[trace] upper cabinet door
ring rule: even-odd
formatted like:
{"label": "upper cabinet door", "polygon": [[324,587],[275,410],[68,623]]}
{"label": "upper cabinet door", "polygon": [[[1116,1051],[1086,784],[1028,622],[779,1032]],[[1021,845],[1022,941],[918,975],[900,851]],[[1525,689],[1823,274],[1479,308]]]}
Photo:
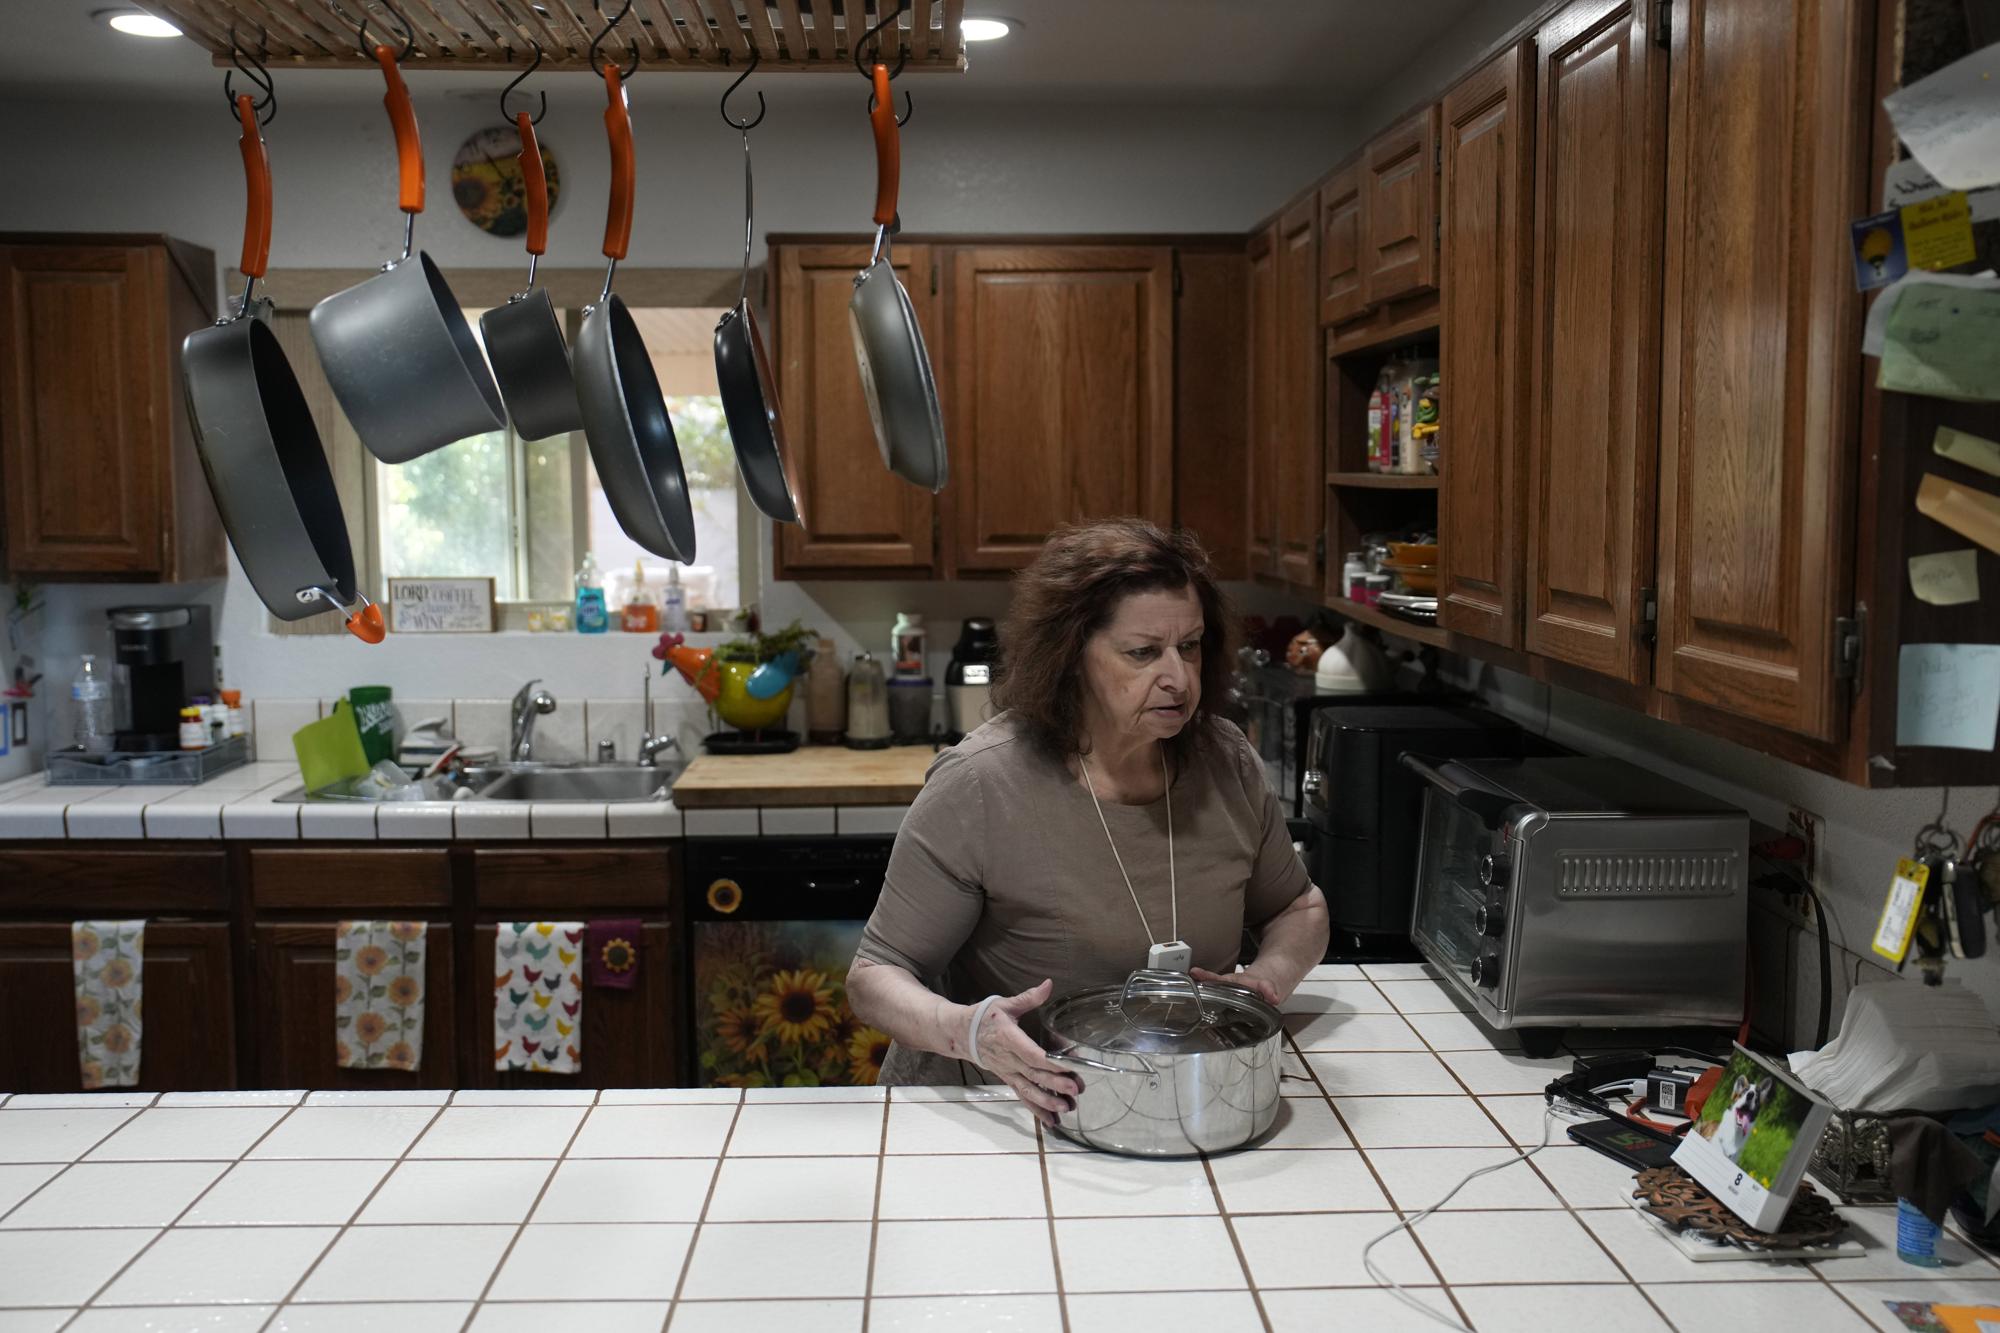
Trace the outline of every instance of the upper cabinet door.
{"label": "upper cabinet door", "polygon": [[1656,681],[1662,690],[1814,737],[1833,738],[1841,719],[1834,672],[1833,621],[1848,604],[1851,560],[1845,542],[1856,441],[1855,327],[1858,309],[1849,267],[1847,219],[1872,210],[1864,183],[1867,104],[1849,90],[1866,85],[1864,7],[1855,0],[1676,0],[1674,15],[1660,459],[1660,615]]}
{"label": "upper cabinet door", "polygon": [[1554,15],[1538,34],[1532,405],[1529,435],[1526,649],[1630,682],[1644,683],[1651,673],[1643,590],[1651,582],[1657,453],[1661,235],[1667,55],[1650,41],[1651,0],[1577,0]]}
{"label": "upper cabinet door", "polygon": [[[869,262],[867,245],[780,247],[777,263],[777,353],[780,402],[803,500],[805,525],[777,524],[777,575],[788,579],[829,571],[929,577],[934,561],[934,496],[892,475],[883,462],[863,392],[847,310],[855,274]],[[935,369],[942,366],[943,330],[934,293],[932,254],[926,246],[897,246],[894,269],[908,291]],[[957,473],[957,443],[946,429]]]}
{"label": "upper cabinet door", "polygon": [[1522,528],[1530,278],[1533,106],[1532,53],[1525,44],[1499,56],[1448,92],[1442,103],[1440,368],[1450,387],[1450,434],[1439,487],[1440,621],[1444,628],[1507,647],[1517,646],[1521,638]]}
{"label": "upper cabinet door", "polygon": [[1363,289],[1364,237],[1367,231],[1366,193],[1362,189],[1363,163],[1359,159],[1335,172],[1320,189],[1319,206],[1320,321],[1324,324],[1340,323],[1362,313],[1369,305]]}
{"label": "upper cabinet door", "polygon": [[1365,150],[1362,166],[1364,200],[1361,204],[1363,306],[1436,287],[1438,108],[1432,104],[1374,139]]}
{"label": "upper cabinet door", "polygon": [[1278,325],[1275,336],[1277,449],[1274,469],[1277,578],[1307,596],[1320,594],[1320,540],[1325,524],[1325,473],[1322,434],[1322,368],[1318,291],[1316,195],[1308,193],[1284,212],[1277,223],[1275,297]]}
{"label": "upper cabinet door", "polygon": [[170,497],[168,461],[173,424],[166,413],[180,411],[179,385],[168,385],[165,251],[157,247],[80,244],[0,248],[0,353],[4,354],[4,387],[0,387],[0,466],[6,485],[7,563],[14,573],[157,577],[166,572],[162,518]]}
{"label": "upper cabinet door", "polygon": [[1248,348],[1249,517],[1248,572],[1253,577],[1276,577],[1278,526],[1277,508],[1278,404],[1279,367],[1278,362],[1277,233],[1275,224],[1252,236],[1249,247]]}
{"label": "upper cabinet door", "polygon": [[958,248],[951,258],[952,345],[946,389],[953,472],[943,500],[949,533],[945,571],[1018,569],[1031,561],[1056,525],[1085,519],[1137,514],[1164,524],[1172,521],[1173,379],[1173,252],[1167,247],[1043,246]]}

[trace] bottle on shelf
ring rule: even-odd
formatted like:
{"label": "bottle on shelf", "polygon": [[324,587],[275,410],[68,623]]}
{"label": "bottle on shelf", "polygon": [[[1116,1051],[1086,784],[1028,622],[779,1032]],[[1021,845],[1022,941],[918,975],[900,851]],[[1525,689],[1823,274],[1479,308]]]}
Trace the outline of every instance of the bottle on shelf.
{"label": "bottle on shelf", "polygon": [[621,627],[624,632],[637,633],[658,633],[660,626],[660,610],[659,597],[646,581],[642,562],[635,561],[634,571],[620,608]]}
{"label": "bottle on shelf", "polygon": [[609,631],[609,619],[602,578],[593,553],[587,551],[575,577],[574,626],[579,633],[604,633]]}
{"label": "bottle on shelf", "polygon": [[659,629],[670,632],[687,631],[690,627],[687,591],[680,578],[680,566],[669,565],[667,582],[662,592],[659,613]]}
{"label": "bottle on shelf", "polygon": [[87,753],[108,753],[114,748],[115,732],[111,684],[98,667],[95,654],[81,654],[78,674],[72,685],[71,696],[75,709],[75,742]]}

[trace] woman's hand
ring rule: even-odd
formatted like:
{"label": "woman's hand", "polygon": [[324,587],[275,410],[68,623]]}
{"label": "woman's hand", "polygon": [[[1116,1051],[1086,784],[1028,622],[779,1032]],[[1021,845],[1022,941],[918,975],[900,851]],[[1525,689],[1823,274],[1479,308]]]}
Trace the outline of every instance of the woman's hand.
{"label": "woman's hand", "polygon": [[964,1055],[1003,1080],[1045,1125],[1054,1126],[1058,1113],[1073,1110],[1083,1087],[1082,1078],[1056,1061],[1020,1027],[1019,1019],[1047,1002],[1052,992],[1052,981],[1047,979],[1033,988],[992,1002],[981,1019],[974,1042]]}
{"label": "woman's hand", "polygon": [[1194,966],[1190,971],[1190,976],[1197,982],[1235,987],[1248,990],[1274,1006],[1279,1005],[1284,997],[1277,985],[1248,969],[1228,974],[1219,974]]}

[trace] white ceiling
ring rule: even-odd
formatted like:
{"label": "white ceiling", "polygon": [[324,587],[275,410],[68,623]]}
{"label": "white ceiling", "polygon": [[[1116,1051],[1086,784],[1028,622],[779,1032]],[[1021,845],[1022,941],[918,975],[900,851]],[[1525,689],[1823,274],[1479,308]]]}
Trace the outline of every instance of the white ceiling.
{"label": "white ceiling", "polygon": [[[928,75],[909,84],[960,101],[1062,98],[1081,103],[1264,102],[1277,106],[1343,107],[1362,101],[1407,69],[1418,68],[1427,45],[1496,0],[1398,0],[1391,22],[1379,0],[967,0],[968,14],[1013,17],[1022,26],[1006,40],[970,46],[970,69],[962,75]],[[0,90],[34,100],[108,99],[122,101],[187,100],[218,95],[222,79],[205,52],[186,39],[150,40],[118,34],[91,14],[123,0],[13,0],[0,24]],[[332,102],[380,100],[380,82],[359,71],[280,71],[280,97]],[[728,81],[724,75],[645,74],[648,98],[710,98]],[[413,75],[412,87],[490,96],[506,79],[475,73]],[[786,76],[782,86],[814,98],[854,92],[834,75]],[[566,74],[547,81],[555,97],[595,95],[588,79]]]}

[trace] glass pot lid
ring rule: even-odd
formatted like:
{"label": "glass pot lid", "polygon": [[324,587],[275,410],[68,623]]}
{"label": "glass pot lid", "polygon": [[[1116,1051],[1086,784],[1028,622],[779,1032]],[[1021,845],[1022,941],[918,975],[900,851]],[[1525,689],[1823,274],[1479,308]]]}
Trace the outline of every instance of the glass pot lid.
{"label": "glass pot lid", "polygon": [[1276,1009],[1249,991],[1233,987],[1198,983],[1184,973],[1140,968],[1122,983],[1086,988],[1053,1002],[1043,1022],[1047,1032],[1065,1041],[1102,1050],[1162,1054],[1193,1054],[1251,1048],[1277,1034],[1282,1022]]}

